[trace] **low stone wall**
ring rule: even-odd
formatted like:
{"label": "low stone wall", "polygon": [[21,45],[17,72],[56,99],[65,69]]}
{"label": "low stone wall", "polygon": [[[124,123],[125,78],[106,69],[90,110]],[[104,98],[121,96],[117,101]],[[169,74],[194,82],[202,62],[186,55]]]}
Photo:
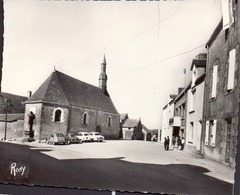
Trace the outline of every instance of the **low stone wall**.
{"label": "low stone wall", "polygon": [[[24,121],[22,120],[18,120],[14,122],[7,122],[6,135],[6,139],[17,138],[18,138],[22,137],[23,133]],[[0,140],[3,140],[4,139],[5,129],[5,122],[0,122]]]}

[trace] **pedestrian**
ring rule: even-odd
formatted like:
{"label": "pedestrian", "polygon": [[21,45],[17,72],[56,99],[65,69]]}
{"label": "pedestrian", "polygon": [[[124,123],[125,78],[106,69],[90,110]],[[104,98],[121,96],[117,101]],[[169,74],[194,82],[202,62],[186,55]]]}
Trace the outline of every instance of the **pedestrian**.
{"label": "pedestrian", "polygon": [[177,141],[177,149],[181,149],[181,140],[180,136],[178,136]]}
{"label": "pedestrian", "polygon": [[156,135],[153,135],[151,139],[152,142],[156,141]]}
{"label": "pedestrian", "polygon": [[167,146],[166,148],[167,143],[166,136],[164,139],[164,149],[167,150]]}
{"label": "pedestrian", "polygon": [[166,150],[169,150],[169,146],[170,142],[169,136],[167,136],[166,143]]}
{"label": "pedestrian", "polygon": [[172,143],[173,149],[175,148],[176,140],[174,136],[172,139]]}
{"label": "pedestrian", "polygon": [[184,148],[185,141],[184,136],[181,141],[181,150],[185,149]]}

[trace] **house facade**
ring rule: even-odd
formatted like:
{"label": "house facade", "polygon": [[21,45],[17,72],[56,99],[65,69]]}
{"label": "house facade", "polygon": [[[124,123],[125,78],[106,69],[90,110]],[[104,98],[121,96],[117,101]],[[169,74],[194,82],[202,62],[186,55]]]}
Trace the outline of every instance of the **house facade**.
{"label": "house facade", "polygon": [[208,52],[208,60],[206,71],[205,98],[204,105],[204,132],[203,141],[204,145],[203,149],[203,153],[205,157],[212,159],[224,164],[228,164],[229,166],[234,167],[236,163],[235,162],[237,150],[236,148],[238,129],[239,97],[239,58],[240,60],[239,51],[239,45],[240,37],[239,33],[240,21],[239,22],[240,14],[239,10],[240,8],[238,1],[222,1],[227,5],[222,5],[223,9],[223,18],[211,36],[206,45]]}
{"label": "house facade", "polygon": [[171,118],[175,117],[174,116],[174,98],[177,96],[175,95],[170,95],[168,101],[167,105],[163,108],[162,113],[162,126],[161,143],[164,143],[164,138],[168,136],[169,136],[170,140],[172,140],[173,128],[174,127],[170,125],[171,123]]}
{"label": "house facade", "polygon": [[144,139],[143,130],[142,124],[140,119],[127,119],[122,126],[123,138],[123,139],[130,140],[142,140]]}
{"label": "house facade", "polygon": [[198,153],[201,151],[202,145],[201,139],[202,139],[203,107],[204,96],[205,76],[206,62],[207,54],[200,54],[194,59],[193,59],[190,70],[192,74],[192,79],[191,84],[187,91],[187,97],[188,101],[187,102],[186,123],[186,131],[185,146],[185,150],[188,150],[189,152]]}
{"label": "house facade", "polygon": [[173,127],[172,137],[176,137],[174,138],[181,137],[185,137],[185,127],[186,119],[185,121],[186,111],[186,96],[185,89],[183,88],[178,88],[178,95],[175,97],[174,102],[174,115],[171,119],[170,117],[169,124],[172,128]]}
{"label": "house facade", "polygon": [[96,131],[101,133],[107,139],[119,139],[119,125],[120,117],[108,93],[107,88],[106,59],[104,55],[104,60],[101,66],[102,66],[101,72],[99,78],[99,87],[94,86],[84,82],[58,71],[54,71],[38,89],[25,103],[24,131],[29,131],[28,119],[28,115],[31,111],[35,114],[35,118],[33,126],[34,134],[36,139],[47,138],[51,133],[58,132],[64,133],[71,132],[87,132]]}

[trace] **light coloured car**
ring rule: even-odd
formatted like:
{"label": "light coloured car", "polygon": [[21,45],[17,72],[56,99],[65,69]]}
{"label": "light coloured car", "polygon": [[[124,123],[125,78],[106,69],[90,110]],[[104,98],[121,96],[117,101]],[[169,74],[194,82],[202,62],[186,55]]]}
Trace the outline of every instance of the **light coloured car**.
{"label": "light coloured car", "polygon": [[90,140],[93,141],[101,142],[104,141],[104,136],[103,136],[98,132],[91,132],[89,133],[90,135]]}
{"label": "light coloured car", "polygon": [[85,142],[90,141],[90,136],[88,132],[78,132],[76,135],[76,136],[81,142]]}
{"label": "light coloured car", "polygon": [[75,143],[81,143],[81,141],[77,138],[75,133],[66,133],[65,136],[65,142],[66,144]]}
{"label": "light coloured car", "polygon": [[65,144],[65,138],[64,134],[60,133],[52,133],[49,137],[47,141],[48,144],[55,144],[53,145],[58,144]]}

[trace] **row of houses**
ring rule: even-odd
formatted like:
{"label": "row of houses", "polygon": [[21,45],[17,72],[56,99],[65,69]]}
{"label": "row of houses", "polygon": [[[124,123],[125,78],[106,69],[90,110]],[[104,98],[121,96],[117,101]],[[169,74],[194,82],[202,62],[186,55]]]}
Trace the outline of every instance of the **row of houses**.
{"label": "row of houses", "polygon": [[161,142],[163,142],[164,137],[169,136],[170,138],[179,136],[185,138],[185,151],[201,154],[205,157],[233,167],[235,166],[235,162],[237,149],[236,149],[238,130],[239,96],[239,78],[240,72],[239,68],[240,50],[239,46],[240,40],[240,5],[238,1],[227,1],[223,0],[223,17],[209,39],[206,43],[206,53],[199,54],[192,62],[190,69],[192,76],[191,82],[183,88],[179,88],[177,95],[171,95],[167,104],[163,109],[162,116],[162,133]]}

